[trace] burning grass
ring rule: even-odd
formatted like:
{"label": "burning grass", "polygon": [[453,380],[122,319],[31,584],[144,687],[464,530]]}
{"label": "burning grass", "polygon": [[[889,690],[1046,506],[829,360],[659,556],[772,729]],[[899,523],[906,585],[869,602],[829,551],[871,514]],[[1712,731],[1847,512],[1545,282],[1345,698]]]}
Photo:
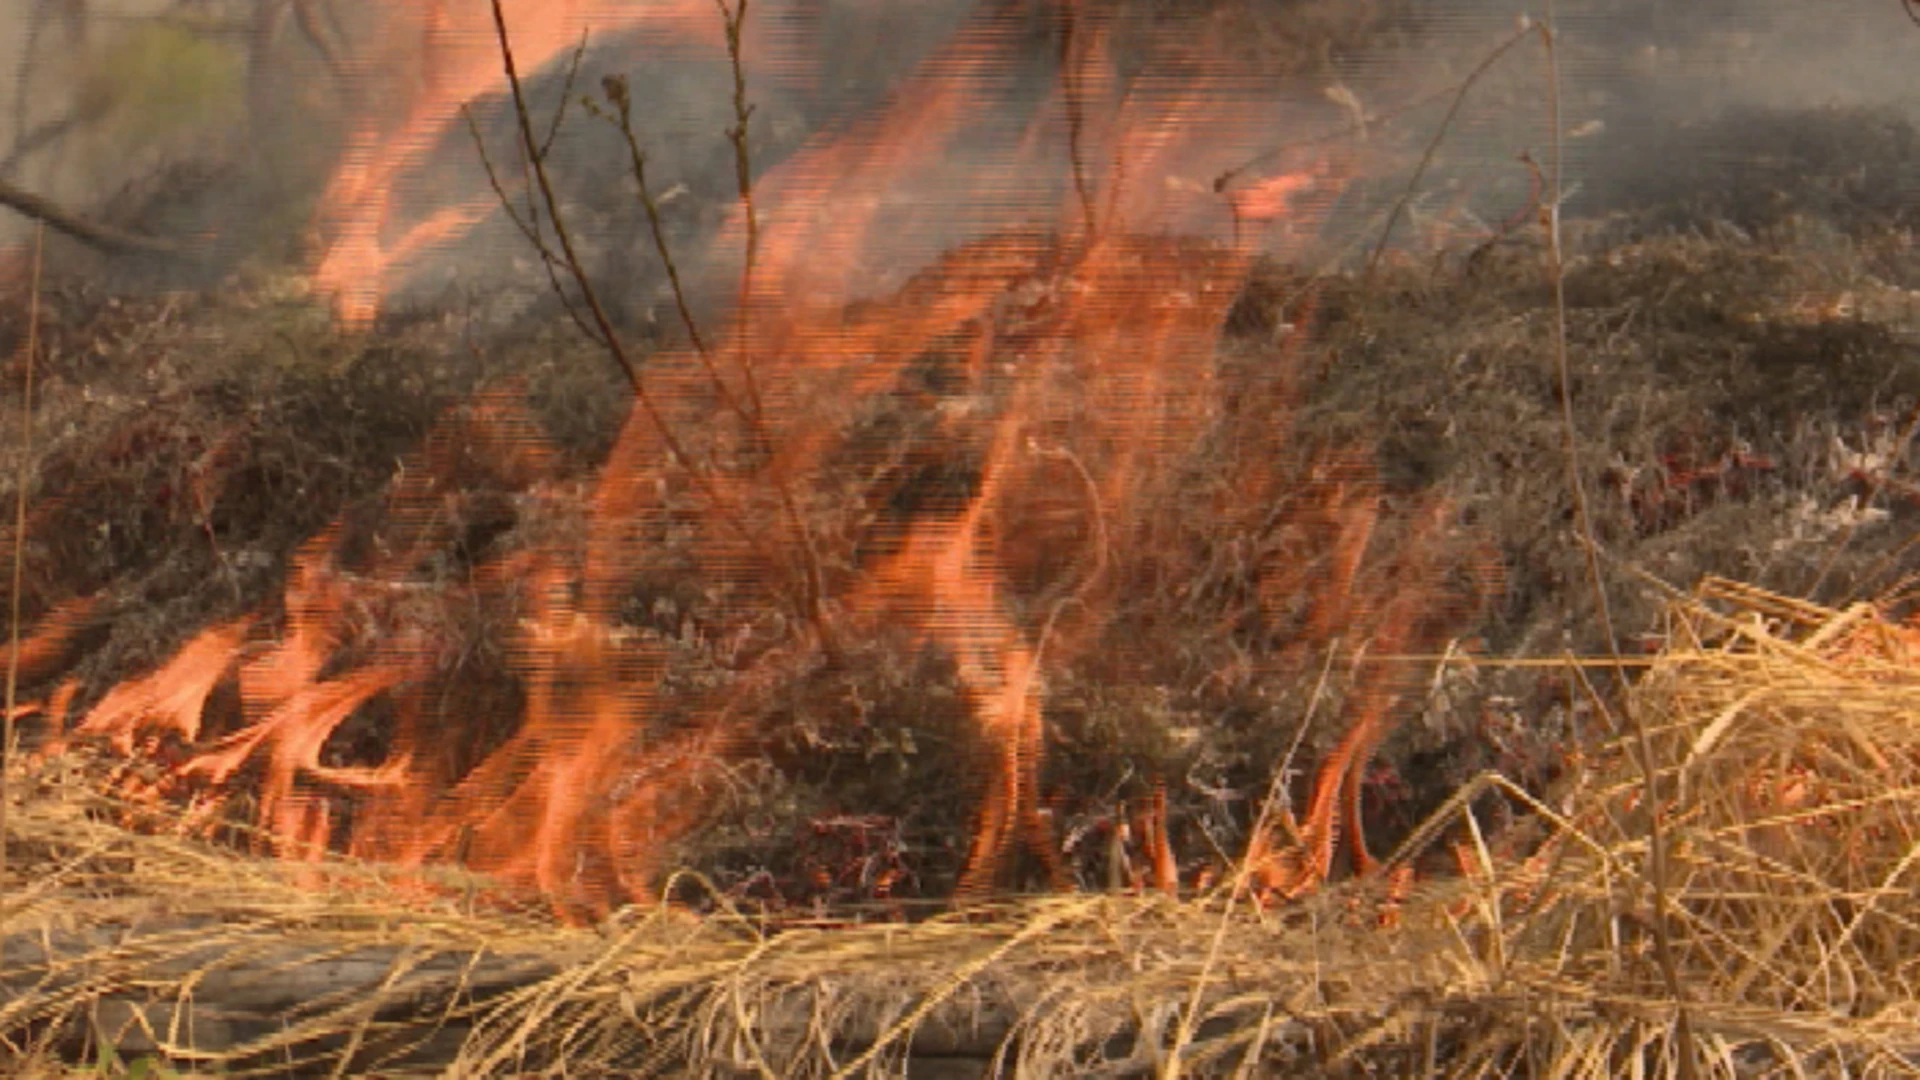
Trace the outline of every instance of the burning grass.
{"label": "burning grass", "polygon": [[[1445,500],[1411,492],[1389,505],[1361,448],[1293,442],[1298,349],[1236,374],[1217,370],[1214,342],[1246,257],[1206,244],[1116,236],[1082,248],[1043,234],[1010,233],[955,251],[892,298],[819,321],[762,319],[736,348],[758,352],[747,382],[718,381],[735,356],[663,355],[649,361],[645,394],[597,470],[576,473],[514,391],[491,391],[449,411],[383,492],[301,542],[280,595],[197,628],[149,671],[85,694],[71,731],[162,767],[143,795],[190,805],[204,830],[256,823],[286,856],[336,847],[407,865],[460,862],[539,893],[578,918],[650,896],[670,848],[726,802],[766,819],[765,800],[795,789],[826,750],[870,740],[872,709],[847,709],[904,664],[893,697],[945,693],[953,706],[929,725],[893,725],[896,762],[923,780],[879,805],[845,779],[816,781],[832,800],[815,818],[971,814],[969,848],[860,871],[868,900],[902,893],[873,875],[911,878],[909,895],[984,894],[1035,870],[1054,885],[1107,877],[1127,845],[1112,821],[1113,854],[1066,865],[1051,814],[1099,812],[1085,771],[1047,770],[1045,709],[1055,680],[1118,695],[1210,679],[1237,660],[1225,692],[1236,695],[1372,644],[1386,654],[1430,650],[1464,620],[1490,581],[1445,579],[1452,534]],[[1297,892],[1332,871],[1334,824],[1351,796],[1405,686],[1370,674],[1332,768],[1318,779],[1303,861],[1261,871],[1269,887]],[[1164,776],[1153,766],[1119,797],[1153,804],[1143,875],[1173,891],[1196,871],[1165,840]],[[925,784],[959,762],[972,805],[926,801]],[[820,896],[787,865],[772,872],[777,906]],[[1188,656],[1156,656],[1141,647],[1143,630],[1187,643]],[[949,743],[924,757],[909,747],[915,733]],[[1229,565],[1217,547],[1232,536],[1251,545]],[[740,768],[770,768],[740,796]],[[68,691],[46,705],[63,722]],[[768,875],[743,868],[730,887]]]}
{"label": "burning grass", "polygon": [[[378,868],[329,860],[304,882],[286,865],[115,827],[43,766],[16,812],[16,843],[36,861],[34,884],[6,899],[3,1021],[21,1049],[107,1045],[123,1056],[157,1053],[222,1073],[451,1068],[456,1074],[735,1071],[812,1076],[995,1065],[1023,1076],[1266,1068],[1327,1073],[1658,1075],[1744,1076],[1775,1068],[1904,1076],[1920,1066],[1913,964],[1920,927],[1911,882],[1920,743],[1908,718],[1920,632],[1865,605],[1837,611],[1715,579],[1670,605],[1674,644],[1654,661],[1632,695],[1655,749],[1652,786],[1671,846],[1666,920],[1688,1020],[1681,1027],[1653,955],[1645,776],[1628,741],[1598,744],[1560,790],[1530,805],[1534,841],[1454,830],[1460,873],[1397,893],[1373,876],[1279,908],[1229,904],[1224,892],[1184,899],[1080,894],[975,907],[909,925],[823,925],[753,918],[724,905],[702,919],[660,906],[624,907],[591,930],[389,893]],[[1462,822],[1471,790],[1414,836],[1417,845]],[[1488,776],[1481,794],[1514,789]]]}
{"label": "burning grass", "polygon": [[[27,664],[40,729],[35,762],[9,761],[11,855],[28,882],[0,899],[0,1031],[21,1054],[115,1063],[136,1055],[219,1072],[720,1073],[1279,1071],[1735,1075],[1771,1067],[1876,1074],[1919,1068],[1911,963],[1912,625],[1869,605],[1829,609],[1717,580],[1667,606],[1662,648],[1623,701],[1594,692],[1583,667],[1554,668],[1554,712],[1476,687],[1479,616],[1493,606],[1519,653],[1619,650],[1578,636],[1580,569],[1567,570],[1565,487],[1602,493],[1576,529],[1627,561],[1779,491],[1796,410],[1819,401],[1853,424],[1915,390],[1889,369],[1906,289],[1798,290],[1812,244],[1756,255],[1759,220],[1732,214],[1744,251],[1667,242],[1562,257],[1557,215],[1544,275],[1529,228],[1546,175],[1452,275],[1392,268],[1384,238],[1363,279],[1272,280],[1277,299],[1246,302],[1259,234],[1293,252],[1362,163],[1312,149],[1269,155],[1273,53],[1221,64],[1257,28],[1199,19],[1126,49],[1130,18],[1070,3],[1042,40],[1018,6],[986,5],[872,112],[756,169],[742,56],[746,3],[566,4],[493,6],[458,9],[398,4],[363,68],[419,50],[425,78],[384,119],[359,108],[321,206],[315,283],[347,324],[374,327],[410,261],[508,205],[572,314],[632,391],[571,433],[541,415],[534,371],[462,359],[473,338],[402,356],[407,327],[388,317],[379,348],[314,331],[312,304],[254,323],[166,307],[94,356],[54,332],[46,457],[8,469],[31,499]],[[518,77],[568,53],[589,16],[726,52],[738,203],[706,209],[743,264],[729,325],[697,326],[680,288],[622,78],[599,82],[676,294],[688,347],[631,353],[572,241],[567,209]],[[421,181],[454,117],[495,89],[506,61],[530,198]],[[1809,205],[1839,228],[1908,228],[1897,194],[1864,186],[1914,156],[1912,131],[1871,120],[1873,164]],[[1897,492],[1914,421],[1847,459],[1848,481]],[[1322,52],[1393,5],[1289,5]],[[1687,429],[1667,424],[1729,373],[1763,382],[1756,400]],[[1820,137],[1733,194],[1753,203],[1843,153]],[[1478,735],[1527,767],[1480,775],[1446,800]],[[1465,191],[1435,220],[1406,191],[1406,232],[1470,222]],[[1006,153],[973,153],[969,116],[1005,113]],[[1564,484],[1561,441],[1600,449],[1594,475]],[[1670,381],[1622,394],[1624,358]],[[1560,92],[1552,26],[1544,27],[1556,135]],[[1407,790],[1423,733],[1443,749]],[[1877,268],[1896,278],[1911,232]],[[1361,131],[1370,110],[1336,85]]]}
{"label": "burning grass", "polygon": [[[455,1071],[897,1071],[906,1055],[1037,1072],[1277,1068],[1683,1070],[1831,1061],[1865,1073],[1913,1064],[1892,1023],[1906,1014],[1902,734],[1858,687],[1902,686],[1909,629],[1867,607],[1835,612],[1717,583],[1679,606],[1633,702],[1650,751],[1600,736],[1614,705],[1565,668],[1540,716],[1507,697],[1501,753],[1528,765],[1479,780],[1423,826],[1415,820],[1472,768],[1449,754],[1502,721],[1461,637],[1490,602],[1528,653],[1543,629],[1586,645],[1558,607],[1578,578],[1541,551],[1565,531],[1535,257],[1494,240],[1454,275],[1264,280],[1266,301],[1242,292],[1248,249],[1160,236],[1005,230],[948,252],[889,298],[825,312],[749,296],[737,327],[629,366],[637,408],[568,440],[516,385],[438,357],[398,395],[356,353],[335,377],[274,385],[371,393],[394,428],[322,455],[327,483],[276,488],[257,472],[303,412],[177,392],[144,411],[136,378],[43,475],[32,649],[49,750],[97,741],[118,756],[89,768],[114,801],[43,786],[19,832],[47,875],[9,911],[7,1030],[70,1055],[92,1046],[257,1070],[453,1061]],[[1583,377],[1580,442],[1602,448],[1600,536],[1623,559],[1684,543],[1785,487],[1771,445],[1802,404],[1876,411],[1899,313],[1853,326],[1827,303],[1782,304],[1807,271],[1804,249],[1732,252],[1671,240],[1580,255],[1567,281]],[[1666,424],[1697,405],[1704,364],[1750,364],[1775,380],[1747,412],[1714,415],[1703,434]],[[149,649],[62,671],[162,593],[182,601]],[[1898,485],[1898,443],[1847,481]],[[1326,177],[1276,176],[1270,214]],[[1626,358],[1671,381],[1645,388],[1608,362]],[[1653,836],[1666,838],[1661,888],[1647,886]],[[1443,748],[1406,791],[1422,736]],[[34,938],[56,900],[76,917]],[[209,566],[220,593],[179,584]],[[1035,886],[1081,896],[1010,900]]]}
{"label": "burning grass", "polygon": [[[1276,765],[1326,761],[1376,690],[1396,696],[1377,765],[1325,774],[1317,806],[1357,803],[1378,844],[1394,842],[1460,782],[1491,766],[1535,790],[1565,769],[1564,750],[1602,724],[1574,681],[1535,672],[1381,665],[1378,656],[1442,653],[1490,593],[1496,650],[1605,649],[1561,614],[1585,602],[1562,546],[1565,491],[1540,463],[1557,451],[1529,261],[1509,251],[1453,274],[1309,279],[1264,268],[1250,290],[1195,288],[1236,276],[1241,256],[1202,245],[1128,239],[1091,264],[1041,260],[1038,234],[1012,234],[952,254],[892,299],[840,312],[808,347],[872,357],[866,394],[814,394],[781,422],[839,633],[834,654],[806,643],[792,585],[806,534],[768,532],[783,557],[762,573],[694,483],[672,473],[653,524],[630,534],[589,523],[619,487],[595,466],[621,438],[609,390],[529,344],[463,351],[461,324],[394,320],[378,342],[330,336],[293,304],[239,292],[232,311],[172,298],[137,308],[80,299],[54,330],[27,598],[43,663],[26,688],[134,752],[127,775],[214,834],[252,836],[268,766],[300,774],[274,789],[282,843],[498,870],[526,850],[517,784],[568,785],[529,767],[553,740],[525,718],[592,688],[588,671],[612,655],[616,697],[651,679],[651,697],[628,780],[703,762],[701,812],[654,836],[653,866],[695,865],[737,904],[793,914],[949,897],[963,875],[995,762],[952,644],[914,629],[912,599],[862,575],[912,561],[911,529],[955,522],[999,443],[1037,430],[1045,453],[1009,456],[992,514],[999,611],[1014,644],[1049,638],[1037,800],[1014,811],[1002,886],[1216,881],[1243,846]],[[1866,527],[1832,560],[1833,529],[1798,521],[1794,500],[1819,508],[1905,475],[1896,450],[1841,476],[1825,439],[1850,444],[1899,403],[1899,307],[1808,323],[1787,300],[1872,279],[1780,241],[1729,251],[1681,237],[1583,253],[1572,274],[1574,347],[1595,359],[1594,409],[1579,416],[1609,550],[1682,581],[1715,564],[1745,567],[1770,586],[1869,588],[1900,572],[1896,530]],[[1180,353],[1181,390],[1209,405],[1141,490],[1121,493],[1126,425],[1074,412],[1077,380],[1169,318],[1196,294],[1228,325],[1219,347]],[[587,804],[577,842],[605,852],[568,908],[585,920],[658,886],[657,872],[622,871],[617,818]],[[1731,465],[1701,481],[1608,486],[1609,475],[1686,469],[1668,440],[1746,437],[1772,467]],[[270,753],[259,727],[307,684],[341,694],[323,741]],[[1722,366],[1765,351],[1782,387],[1721,392],[1699,368],[1709,346]],[[157,677],[202,635],[239,635],[195,688]],[[598,630],[577,621],[588,541],[606,551]],[[762,459],[746,452],[726,479],[751,505],[771,505]],[[1649,627],[1648,589],[1620,578],[1624,626]],[[584,870],[522,864],[522,884],[580,879]],[[1831,339],[1850,376],[1809,385]],[[699,378],[696,357],[662,358],[659,379]],[[701,725],[732,707],[725,740],[701,742]],[[1357,850],[1321,861],[1337,874],[1373,856]],[[696,425],[706,398],[668,396]],[[1166,312],[1107,309],[1157,294]],[[425,781],[381,784],[401,760]],[[1304,778],[1286,786],[1297,807],[1314,795]],[[1384,424],[1383,471],[1365,447]],[[203,431],[240,431],[219,454]],[[1049,867],[1036,819],[1060,848]],[[478,766],[501,747],[517,765]],[[812,371],[805,353],[768,360]],[[139,408],[143,379],[164,391]],[[464,811],[442,798],[466,783]]]}
{"label": "burning grass", "polygon": [[[1221,811],[1189,781],[1100,801],[1133,762],[1159,762],[1169,778],[1237,752],[1255,783],[1282,757],[1287,732],[1244,702],[1314,679],[1316,665],[1240,669],[1228,662],[1382,610],[1392,576],[1312,602],[1288,567],[1330,566],[1369,529],[1398,540],[1417,520],[1364,521],[1342,507],[1393,504],[1395,490],[1337,454],[1278,455],[1276,446],[1342,444],[1275,425],[1255,375],[1228,352],[1222,369],[1232,402],[1198,460],[1237,460],[1290,496],[1263,559],[1231,559],[1199,538],[1247,535],[1242,485],[1182,483],[1168,505],[1197,542],[1154,546],[1198,561],[1143,564],[1180,588],[1126,590],[1122,626],[1168,625],[1187,651],[1157,669],[1134,654],[1091,649],[1049,688],[1053,789],[1092,792],[1082,804],[1055,802],[1069,872],[1104,893],[999,901],[928,918],[914,893],[944,894],[925,852],[965,836],[971,807],[952,801],[944,827],[916,834],[886,809],[922,807],[951,760],[916,746],[966,730],[947,662],[878,641],[838,673],[797,668],[787,691],[758,690],[763,740],[736,760],[729,814],[673,851],[705,859],[710,876],[659,883],[679,904],[620,906],[590,926],[560,926],[537,898],[503,905],[497,882],[447,865],[402,871],[372,863],[264,861],[181,835],[200,827],[171,800],[130,806],[95,794],[177,784],[176,759],[59,756],[14,779],[13,858],[35,883],[7,898],[0,1022],[23,1053],[96,1061],[164,1056],[180,1067],[234,1074],[296,1071],[661,1073],[735,1069],[799,1075],[981,1068],[1058,1075],[1164,1068],[1479,1074],[1523,1069],[1609,1076],[1638,1063],[1671,1075],[1685,1052],[1710,1076],[1793,1064],[1892,1075],[1914,1068],[1909,803],[1915,746],[1900,703],[1911,694],[1913,630],[1865,607],[1834,610],[1716,581],[1668,609],[1667,646],[1638,684],[1634,705],[1650,728],[1669,844],[1668,933],[1688,1000],[1684,1043],[1651,947],[1645,780],[1628,744],[1596,740],[1545,796],[1491,781],[1448,811],[1371,874],[1264,910],[1192,886],[1200,835]],[[357,662],[396,627],[470,636],[475,659],[539,615],[537,580],[446,573],[578,534],[559,460],[501,457],[537,444],[489,436],[526,423],[512,396],[493,395],[449,412],[404,473],[460,498],[437,503],[395,483],[336,549],[437,551],[429,611],[366,572],[291,581],[284,609],[253,648],[295,648],[330,579],[352,616],[343,654]],[[711,599],[662,587],[626,600],[626,639],[706,617]],[[734,677],[691,637],[664,686],[697,702]],[[889,403],[844,445],[912,446],[914,408]],[[239,845],[278,851],[285,837],[254,832],[245,806],[216,818]],[[1155,891],[1155,824],[1160,848],[1186,859],[1177,898]],[[505,532],[455,527],[485,503],[519,507]],[[474,866],[512,850],[457,830],[448,846]],[[779,820],[819,829],[785,861],[750,862],[780,848]],[[1179,735],[1206,706],[1224,710],[1206,746],[1185,746]],[[850,780],[847,762],[903,761],[906,778]],[[483,600],[473,623],[443,620],[464,582]],[[874,798],[868,815],[827,814],[826,796]],[[504,678],[474,683],[516,708],[528,692]],[[1348,714],[1331,709],[1308,749],[1333,745]],[[1151,692],[1183,671],[1197,672],[1191,699]],[[592,636],[546,642],[557,652],[624,647]],[[812,889],[774,905],[754,881]],[[906,870],[892,897],[874,895],[881,874]],[[1396,870],[1417,863],[1423,876],[1408,890]],[[1434,685],[1453,685],[1473,670],[1449,667]],[[1046,586],[1046,565],[1014,579]]]}

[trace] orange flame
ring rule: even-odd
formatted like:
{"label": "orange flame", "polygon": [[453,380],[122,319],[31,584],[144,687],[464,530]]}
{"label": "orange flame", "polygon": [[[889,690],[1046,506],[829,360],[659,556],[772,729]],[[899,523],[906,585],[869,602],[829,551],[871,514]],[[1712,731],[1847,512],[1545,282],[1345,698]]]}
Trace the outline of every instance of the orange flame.
{"label": "orange flame", "polygon": [[[375,316],[397,270],[427,250],[462,233],[496,209],[493,195],[475,196],[462,205],[442,208],[427,220],[389,238],[395,199],[406,190],[408,178],[427,161],[464,107],[506,87],[491,11],[486,3],[447,4],[446,0],[418,0],[382,5],[379,54],[362,60],[361,70],[400,64],[420,75],[397,122],[378,113],[360,118],[321,202],[321,219],[331,238],[312,275],[317,290],[334,300],[337,317],[347,326],[365,326]],[[577,47],[588,32],[605,33],[634,29],[717,47],[725,45],[711,5],[699,0],[509,0],[503,6],[520,71],[531,74]]]}
{"label": "orange flame", "polygon": [[107,737],[119,752],[130,754],[141,730],[149,728],[171,729],[189,744],[198,739],[204,706],[209,695],[232,666],[251,623],[251,618],[211,627],[194,638],[165,665],[148,676],[115,686],[87,715],[76,728],[77,734]]}
{"label": "orange flame", "polygon": [[[1157,499],[1180,486],[1175,466],[1224,415],[1214,370],[1218,333],[1270,222],[1312,218],[1308,202],[1334,185],[1301,171],[1253,179],[1222,200],[1209,179],[1266,138],[1257,94],[1193,45],[1181,79],[1128,86],[1105,52],[1106,29],[1092,18],[1077,29],[1067,86],[1018,111],[1007,80],[1021,42],[1001,21],[974,19],[878,115],[807,146],[765,177],[754,288],[712,350],[650,357],[644,389],[604,464],[578,487],[559,482],[556,455],[507,392],[486,396],[448,419],[393,486],[383,541],[350,573],[340,526],[321,534],[293,562],[278,640],[266,641],[264,614],[207,628],[157,670],[109,691],[77,728],[131,753],[141,731],[168,731],[197,749],[179,776],[217,789],[234,785],[258,762],[258,817],[283,855],[334,848],[410,866],[452,861],[545,896],[565,916],[591,915],[649,895],[672,840],[696,818],[708,776],[755,719],[755,695],[850,633],[886,623],[951,655],[989,763],[961,892],[993,888],[1022,848],[1065,883],[1041,790],[1047,675],[1086,655],[1124,589],[1122,556],[1156,545]],[[400,262],[472,223],[480,204],[455,204],[391,238],[394,199],[463,104],[501,88],[500,64],[486,5],[425,3],[392,9],[430,64],[398,123],[365,117],[325,198],[334,243],[314,274],[349,323],[372,317]],[[1300,637],[1319,644],[1349,628],[1388,651],[1418,644],[1424,596],[1362,572],[1376,541],[1380,496],[1364,467],[1330,468],[1301,527],[1323,559],[1317,585],[1272,567],[1264,580],[1269,606],[1311,595]],[[664,725],[666,645],[622,623],[620,605],[674,533],[691,533],[691,572],[731,611],[779,608],[797,629],[747,650],[691,719]],[[835,467],[859,455],[853,410],[900,387],[910,364],[935,352],[957,356],[929,416],[924,453],[969,462],[967,490],[901,521],[873,522],[902,481],[884,471],[850,489]],[[1257,836],[1251,862],[1270,890],[1297,891],[1328,872],[1338,805],[1382,735],[1397,689],[1365,688],[1311,798],[1303,851]],[[519,70],[532,71],[577,44],[582,27],[642,26],[720,45],[709,0],[575,2],[509,5]],[[455,607],[513,612],[502,643],[516,712],[510,725],[438,712],[434,696],[464,677],[443,649]],[[449,539],[466,468],[478,466],[521,500],[518,535],[464,580],[422,582],[420,566]],[[921,263],[903,260],[903,239],[948,252],[882,304],[846,308],[875,279]],[[343,750],[343,729],[375,703],[390,711],[391,734],[374,761]],[[1163,790],[1156,792],[1147,852],[1156,888],[1177,882]],[[242,725],[199,746],[213,690],[231,676],[238,685]],[[975,154],[980,119],[1011,111],[1018,134]],[[1280,481],[1250,469],[1249,506]],[[747,226],[740,207],[727,235],[738,243]]]}

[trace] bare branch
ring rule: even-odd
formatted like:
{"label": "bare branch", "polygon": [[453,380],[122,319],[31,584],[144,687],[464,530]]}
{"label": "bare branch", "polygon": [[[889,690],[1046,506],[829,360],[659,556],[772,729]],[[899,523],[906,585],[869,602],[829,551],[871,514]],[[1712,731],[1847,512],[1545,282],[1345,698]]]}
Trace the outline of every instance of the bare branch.
{"label": "bare branch", "polygon": [[726,0],[715,0],[723,18],[733,85],[733,125],[726,131],[734,152],[737,192],[740,199],[744,218],[745,244],[736,318],[740,337],[739,361],[745,379],[748,398],[756,416],[762,415],[762,406],[747,348],[753,277],[757,261],[759,224],[753,194],[751,160],[748,143],[749,121],[754,110],[747,97],[742,52],[742,32],[749,0],[739,0],[737,7],[729,9]]}
{"label": "bare branch", "polygon": [[647,158],[632,123],[629,87],[624,76],[611,75],[602,80],[604,96],[616,111],[612,116],[599,114],[622,135],[629,152],[629,168],[638,188],[639,197],[649,222],[650,234],[667,274],[679,317],[689,336],[690,344],[703,361],[729,408],[736,408],[723,382],[712,368],[708,350],[687,300],[677,264],[666,241],[658,201],[647,178]]}
{"label": "bare branch", "polygon": [[570,318],[589,340],[604,347],[596,329],[567,293],[559,275],[565,267],[564,260],[548,246],[539,227],[537,213],[523,216],[506,191],[471,110],[462,108],[463,114],[490,185],[508,218],[539,256],[553,292]]}
{"label": "bare branch", "polygon": [[187,245],[126,232],[85,218],[46,198],[0,179],[0,206],[5,206],[102,252],[117,255],[154,255],[172,258],[195,258],[199,253]]}
{"label": "bare branch", "polygon": [[[530,205],[545,212],[559,246],[554,257],[578,286],[596,339],[624,374],[639,406],[660,437],[670,457],[681,467],[722,519],[761,558],[770,560],[759,530],[749,529],[734,507],[719,493],[703,465],[696,460],[650,392],[636,362],[629,356],[573,242],[542,154],[507,30],[501,0],[490,0],[497,38],[510,91],[526,169],[532,178],[530,187],[538,193],[539,204],[533,204],[534,194],[529,194]],[[802,607],[824,635],[825,627],[816,593],[805,598]]]}

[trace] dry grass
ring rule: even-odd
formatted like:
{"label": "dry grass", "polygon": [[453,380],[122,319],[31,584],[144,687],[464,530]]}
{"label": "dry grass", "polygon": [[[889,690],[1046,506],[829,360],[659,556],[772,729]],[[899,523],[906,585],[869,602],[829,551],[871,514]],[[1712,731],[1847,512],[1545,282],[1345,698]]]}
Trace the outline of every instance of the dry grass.
{"label": "dry grass", "polygon": [[407,900],[373,867],[331,863],[324,876],[113,827],[91,802],[43,777],[13,815],[16,849],[40,862],[31,885],[6,897],[0,1025],[23,1050],[172,1054],[180,1065],[237,1074],[384,1067],[463,1075],[733,1072],[783,1076],[899,1075],[912,1060],[961,1059],[1023,1076],[1268,1070],[1462,1075],[1677,1075],[1683,1055],[1707,1076],[1920,1073],[1920,912],[1914,881],[1920,730],[1912,721],[1920,633],[1863,605],[1839,612],[1715,579],[1671,604],[1671,643],[1635,688],[1654,749],[1669,853],[1672,945],[1691,1014],[1691,1040],[1682,1045],[1652,952],[1646,788],[1624,745],[1590,748],[1583,772],[1534,812],[1537,846],[1466,824],[1461,808],[1522,794],[1489,775],[1415,837],[1459,836],[1461,875],[1427,881],[1395,905],[1371,879],[1262,913],[1214,896],[1176,900],[1073,894],[1005,903],[904,925],[773,925],[724,916],[696,919],[667,908],[627,909],[590,931],[477,911],[458,887]]}

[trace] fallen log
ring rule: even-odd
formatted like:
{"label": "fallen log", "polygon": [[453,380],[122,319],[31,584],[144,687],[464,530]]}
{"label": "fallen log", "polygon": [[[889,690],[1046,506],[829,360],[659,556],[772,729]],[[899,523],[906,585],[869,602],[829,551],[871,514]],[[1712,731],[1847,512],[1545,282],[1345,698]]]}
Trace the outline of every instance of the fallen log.
{"label": "fallen log", "polygon": [[[257,1071],[296,1075],[446,1068],[474,1052],[483,1028],[499,1022],[514,1002],[554,993],[593,958],[474,946],[464,949],[401,940],[367,944],[356,934],[295,934],[273,928],[237,930],[203,918],[165,927],[128,925],[8,936],[0,944],[0,1032],[18,1042],[37,1042],[68,1061],[97,1060],[104,1047],[126,1060],[149,1055],[241,1073]],[[822,1049],[842,1059],[858,1056],[884,1037],[897,1008],[880,1012],[849,1008],[828,989],[792,988],[760,1010],[754,1038],[769,1060],[800,1058]],[[935,1009],[894,1052],[899,1059],[928,1059],[915,1076],[979,1075],[1015,1029],[1017,1012],[972,998]],[[687,1062],[691,997],[662,994],[635,1013],[620,1065],[646,1072]],[[553,1062],[560,1047],[532,1037],[512,1061],[513,1072]],[[814,1046],[823,1009],[840,1014],[827,1046]]]}
{"label": "fallen log", "polygon": [[[32,1031],[68,1060],[89,1060],[104,1046],[125,1057],[156,1054],[184,1062],[225,1063],[237,1068],[331,1068],[418,1067],[450,1062],[464,1041],[476,1010],[511,990],[537,984],[563,970],[554,959],[537,955],[489,953],[484,947],[461,950],[398,941],[367,943],[342,934],[292,934],[273,928],[235,930],[207,919],[187,919],[171,927],[103,926],[38,935],[15,933],[0,941],[0,1029],[11,1035]],[[444,1024],[420,1023],[437,1016]]]}
{"label": "fallen log", "polygon": [[[694,958],[683,962],[684,978],[665,980],[607,1013],[608,991],[619,985],[621,943],[603,940],[601,958],[589,933],[557,949],[408,939],[402,929],[369,943],[367,929],[294,931],[274,926],[237,927],[197,917],[7,935],[0,943],[0,1036],[46,1047],[66,1061],[98,1060],[104,1047],[128,1061],[145,1055],[238,1074],[335,1075],[401,1070],[515,1075],[583,1057],[633,1076],[733,1068],[784,1075],[821,1063],[867,1060],[883,1073],[939,1080],[1008,1070],[1018,1058],[1025,1026],[1046,1002],[1030,984],[986,975],[920,1009],[928,988],[910,979],[891,986],[867,973],[822,971],[803,981],[769,984],[755,977],[729,985],[726,967]],[[1128,1019],[1089,1015],[1073,1046],[1052,1048],[1076,1058],[1088,1073],[1133,1074],[1149,1069],[1173,1028],[1174,1009]],[[1221,1015],[1196,1028],[1191,1051],[1204,1053],[1212,1041],[1241,1045],[1243,1017]]]}

